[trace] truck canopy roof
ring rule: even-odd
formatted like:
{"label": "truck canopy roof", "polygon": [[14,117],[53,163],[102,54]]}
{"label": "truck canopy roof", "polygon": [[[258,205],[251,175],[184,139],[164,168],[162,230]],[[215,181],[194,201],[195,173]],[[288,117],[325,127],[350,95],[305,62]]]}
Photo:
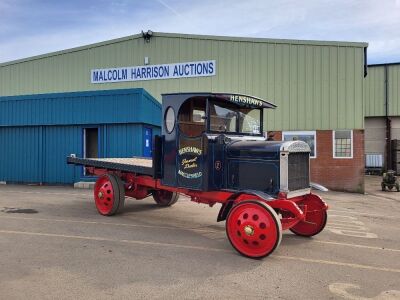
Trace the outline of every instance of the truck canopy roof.
{"label": "truck canopy roof", "polygon": [[255,108],[276,108],[276,105],[263,99],[256,97],[242,94],[232,93],[214,93],[199,92],[195,93],[172,93],[162,94],[163,97],[167,96],[168,97],[179,96],[181,97],[185,95],[188,97],[186,98],[196,97],[215,98],[237,104],[241,106],[245,106]]}

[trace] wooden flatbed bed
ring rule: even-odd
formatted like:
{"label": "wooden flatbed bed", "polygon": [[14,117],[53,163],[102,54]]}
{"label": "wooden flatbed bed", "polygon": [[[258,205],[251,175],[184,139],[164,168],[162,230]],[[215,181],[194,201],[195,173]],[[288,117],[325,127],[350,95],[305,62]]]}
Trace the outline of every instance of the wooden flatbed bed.
{"label": "wooden flatbed bed", "polygon": [[152,159],[150,158],[139,157],[125,158],[80,158],[69,156],[67,159],[67,163],[70,164],[81,165],[87,167],[92,167],[110,170],[115,170],[135,173],[137,174],[148,175],[153,176],[154,173]]}

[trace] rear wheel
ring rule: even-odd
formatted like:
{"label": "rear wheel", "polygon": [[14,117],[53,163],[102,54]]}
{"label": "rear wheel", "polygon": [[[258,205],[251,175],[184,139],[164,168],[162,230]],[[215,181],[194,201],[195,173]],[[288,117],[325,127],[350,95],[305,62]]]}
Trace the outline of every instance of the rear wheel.
{"label": "rear wheel", "polygon": [[125,196],[125,192],[123,184],[120,178],[114,175],[110,174],[106,174],[99,177],[96,182],[94,188],[94,194],[95,204],[97,209],[99,213],[103,215],[108,216],[114,215],[122,210],[124,206]]}
{"label": "rear wheel", "polygon": [[236,205],[230,210],[226,223],[226,230],[229,241],[236,250],[243,255],[252,258],[261,258],[269,255],[279,246],[282,236],[282,228],[279,218],[274,210],[263,202],[255,200],[250,200],[248,201],[244,201]]}
{"label": "rear wheel", "polygon": [[298,223],[290,229],[294,234],[301,236],[310,237],[315,235],[319,233],[323,230],[326,225],[327,221],[327,212],[324,204],[321,199],[317,195],[313,194],[309,194],[304,201],[297,203],[300,207],[307,206],[307,210],[306,215],[304,220]]}
{"label": "rear wheel", "polygon": [[153,198],[158,205],[162,207],[172,206],[172,205],[176,203],[179,197],[179,194],[175,192],[172,192],[164,190],[155,190],[157,191],[153,191],[152,194]]}

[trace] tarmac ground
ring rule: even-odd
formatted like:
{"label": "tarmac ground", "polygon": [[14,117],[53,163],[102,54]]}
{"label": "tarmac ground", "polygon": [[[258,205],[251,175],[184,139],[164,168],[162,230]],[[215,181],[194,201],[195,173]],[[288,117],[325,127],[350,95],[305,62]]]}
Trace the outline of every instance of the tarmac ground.
{"label": "tarmac ground", "polygon": [[212,207],[194,203],[183,197],[173,207],[158,208],[151,197],[140,201],[126,199],[124,213],[113,217],[103,217],[97,213],[91,191],[66,187],[56,187],[13,185],[0,185],[0,299],[140,299],[145,298],[168,299],[227,299],[400,299],[400,193],[380,191],[379,177],[368,176],[366,180],[367,195],[333,192],[320,193],[329,205],[327,228],[314,238],[302,238],[285,231],[280,247],[270,256],[261,260],[256,260],[243,257],[232,248],[226,236],[224,222],[216,223],[219,205]]}

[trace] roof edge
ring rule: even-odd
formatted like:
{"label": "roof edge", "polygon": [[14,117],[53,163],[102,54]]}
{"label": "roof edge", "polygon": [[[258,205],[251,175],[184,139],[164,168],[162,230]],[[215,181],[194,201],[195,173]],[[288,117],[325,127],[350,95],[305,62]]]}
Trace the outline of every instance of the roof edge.
{"label": "roof edge", "polygon": [[218,40],[231,41],[256,42],[265,42],[281,44],[298,44],[322,46],[326,45],[335,46],[354,46],[362,48],[368,47],[368,43],[366,42],[334,41],[312,40],[285,39],[262,38],[254,37],[241,37],[229,36],[207,35],[186,34],[178,33],[168,33],[156,32],[152,35],[156,36],[171,37],[178,37],[192,39]]}
{"label": "roof edge", "polygon": [[[284,39],[273,39],[267,38],[245,37],[221,36],[173,33],[153,32],[152,36],[157,37],[182,38],[189,39],[215,40],[245,42],[271,43],[280,44],[308,45],[323,46],[352,47],[358,47],[363,48],[368,47],[368,43],[364,42],[329,41]],[[89,49],[136,39],[142,38],[142,33],[132,35],[123,37],[100,42],[67,49],[38,55],[6,62],[0,63],[0,67],[2,67],[26,62],[45,58],[59,55],[76,52]]]}
{"label": "roof edge", "polygon": [[67,97],[88,96],[99,95],[103,96],[110,95],[138,94],[147,93],[149,100],[153,101],[158,102],[154,97],[143,88],[127,88],[125,89],[114,89],[96,90],[74,91],[57,92],[47,93],[32,94],[16,95],[0,96],[0,102],[5,101],[24,100],[28,100],[40,98],[42,99],[61,98]]}
{"label": "roof edge", "polygon": [[393,62],[391,63],[386,63],[372,64],[368,64],[368,67],[376,67],[385,66],[400,65],[400,62]]}

